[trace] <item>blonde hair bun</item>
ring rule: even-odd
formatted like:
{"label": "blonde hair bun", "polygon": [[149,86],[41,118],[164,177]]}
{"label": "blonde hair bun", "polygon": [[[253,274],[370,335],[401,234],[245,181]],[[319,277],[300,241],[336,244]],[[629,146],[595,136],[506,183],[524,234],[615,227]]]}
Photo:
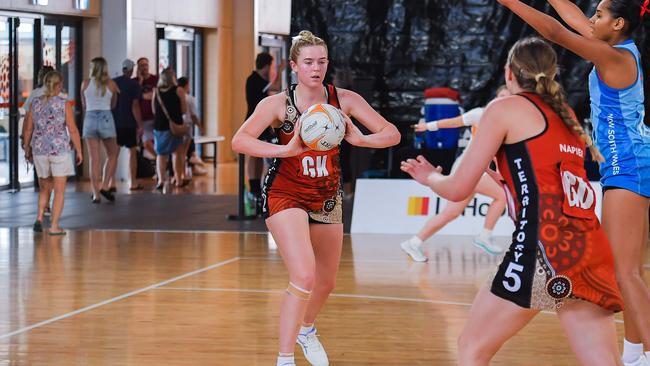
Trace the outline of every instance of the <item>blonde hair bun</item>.
{"label": "blonde hair bun", "polygon": [[292,45],[290,51],[290,59],[295,62],[297,62],[298,56],[302,48],[312,46],[323,46],[327,52],[327,46],[323,39],[316,36],[311,32],[307,30],[301,30],[297,36],[293,37],[292,41]]}

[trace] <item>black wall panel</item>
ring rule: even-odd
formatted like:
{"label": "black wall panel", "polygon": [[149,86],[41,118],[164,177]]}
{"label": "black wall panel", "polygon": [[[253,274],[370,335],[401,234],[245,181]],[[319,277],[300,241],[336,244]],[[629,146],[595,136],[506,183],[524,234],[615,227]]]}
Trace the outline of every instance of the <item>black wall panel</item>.
{"label": "black wall panel", "polygon": [[[496,88],[503,83],[503,68],[509,47],[520,38],[535,34],[534,30],[521,22],[516,16],[493,0],[294,0],[292,4],[292,36],[305,28],[327,41],[330,52],[330,73],[336,72],[340,83],[359,91],[389,120],[401,127],[418,120],[423,100],[422,92],[426,87],[446,86],[458,89],[463,97],[463,105],[470,108],[487,103],[491,99]],[[581,118],[588,116],[587,78],[591,65],[569,52],[557,47],[562,68],[560,78],[568,93],[570,102]],[[531,0],[529,4],[547,13],[556,15],[545,0]],[[598,1],[576,0],[577,4],[589,14],[593,13]]]}

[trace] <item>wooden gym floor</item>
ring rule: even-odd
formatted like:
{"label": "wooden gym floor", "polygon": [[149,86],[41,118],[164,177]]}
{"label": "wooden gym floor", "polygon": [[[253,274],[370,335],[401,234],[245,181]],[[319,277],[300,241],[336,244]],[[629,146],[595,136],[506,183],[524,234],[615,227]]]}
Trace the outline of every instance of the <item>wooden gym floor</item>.
{"label": "wooden gym floor", "polygon": [[[195,232],[70,231],[66,237],[34,235],[29,228],[0,229],[0,365],[274,365],[276,349],[276,324],[282,291],[287,282],[286,272],[277,250],[266,234]],[[467,318],[470,303],[487,274],[500,261],[475,249],[470,243],[470,237],[436,237],[428,243],[430,263],[409,262],[397,245],[405,236],[373,235],[346,236],[337,287],[317,322],[322,341],[333,365],[454,365],[457,359],[456,339]],[[540,314],[530,325],[504,346],[494,360],[493,365],[576,365],[554,314]],[[296,347],[298,366],[308,365]],[[646,253],[645,263],[650,263],[650,257]]]}

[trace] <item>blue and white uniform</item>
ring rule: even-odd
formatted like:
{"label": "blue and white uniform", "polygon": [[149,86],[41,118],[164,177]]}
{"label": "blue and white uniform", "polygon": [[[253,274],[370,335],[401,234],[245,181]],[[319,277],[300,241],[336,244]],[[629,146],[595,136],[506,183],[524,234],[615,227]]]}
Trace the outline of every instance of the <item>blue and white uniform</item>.
{"label": "blue and white uniform", "polygon": [[594,138],[595,144],[603,155],[606,161],[600,164],[601,182],[604,188],[622,188],[650,198],[650,128],[644,124],[645,111],[644,104],[643,74],[640,62],[640,54],[633,40],[628,40],[614,46],[628,51],[634,56],[637,66],[637,77],[634,83],[628,87],[621,89],[613,88],[605,84],[594,67],[589,77],[589,82],[591,106],[591,118],[594,129]]}

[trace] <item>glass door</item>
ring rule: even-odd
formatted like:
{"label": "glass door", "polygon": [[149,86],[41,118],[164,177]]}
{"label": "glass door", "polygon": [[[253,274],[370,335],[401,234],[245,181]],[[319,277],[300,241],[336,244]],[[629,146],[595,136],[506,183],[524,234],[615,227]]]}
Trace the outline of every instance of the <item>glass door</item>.
{"label": "glass door", "polygon": [[9,78],[10,60],[10,54],[9,19],[6,17],[0,17],[0,187],[7,187],[10,183],[10,166],[9,161],[10,149],[9,132],[10,86]]}
{"label": "glass door", "polygon": [[[25,18],[18,18],[19,24],[17,28],[17,66],[18,70],[17,79],[17,104],[19,113],[17,114],[18,122],[18,127],[17,132],[18,136],[22,135],[22,130],[24,122],[25,111],[22,107],[35,85],[35,40],[36,42],[35,31],[36,27],[41,25],[33,19]],[[21,144],[18,140],[18,152],[17,156],[18,164],[18,183],[31,183],[34,179],[34,167],[26,162],[24,156],[24,151]]]}
{"label": "glass door", "polygon": [[191,93],[195,96],[202,96],[200,77],[197,73],[201,71],[200,58],[196,52],[200,52],[201,43],[200,32],[192,28],[175,26],[165,26],[159,25],[157,29],[158,47],[158,70],[159,74],[165,67],[173,67],[177,78],[184,77],[188,78],[191,88]]}
{"label": "glass door", "polygon": [[[277,77],[281,79],[280,90],[284,90],[288,85],[287,81],[289,76],[288,71],[289,60],[287,58],[288,52],[286,36],[285,36],[263,34],[259,36],[258,42],[264,52],[268,52],[273,58],[273,63],[271,66],[271,79]],[[280,70],[276,66],[284,64],[286,66]],[[280,75],[274,75],[279,71]]]}
{"label": "glass door", "polygon": [[33,182],[33,167],[26,163],[20,140],[22,129],[24,113],[22,106],[34,86],[34,72],[36,36],[36,28],[40,25],[38,17],[0,15],[0,188],[20,189],[19,182]]}
{"label": "glass door", "polygon": [[73,106],[76,114],[79,114],[78,102],[79,96],[79,85],[81,81],[80,66],[78,62],[80,49],[78,47],[80,39],[80,23],[71,21],[62,21],[54,19],[46,19],[43,27],[42,36],[42,54],[44,66],[51,66],[61,72],[64,81],[62,93],[68,100],[68,103]]}
{"label": "glass door", "polygon": [[34,168],[25,161],[21,141],[22,130],[26,111],[22,106],[30,93],[37,85],[36,77],[41,65],[52,66],[64,75],[64,93],[78,115],[79,95],[80,66],[78,62],[79,56],[80,23],[76,20],[67,18],[63,20],[49,19],[44,23],[42,15],[16,14],[8,13],[0,13],[0,189],[9,188],[17,191],[21,185],[30,184],[34,181]]}
{"label": "glass door", "polygon": [[176,41],[175,64],[175,70],[177,77],[186,77],[193,85],[193,68],[194,63],[193,60],[194,55],[193,48],[193,43],[185,41]]}

